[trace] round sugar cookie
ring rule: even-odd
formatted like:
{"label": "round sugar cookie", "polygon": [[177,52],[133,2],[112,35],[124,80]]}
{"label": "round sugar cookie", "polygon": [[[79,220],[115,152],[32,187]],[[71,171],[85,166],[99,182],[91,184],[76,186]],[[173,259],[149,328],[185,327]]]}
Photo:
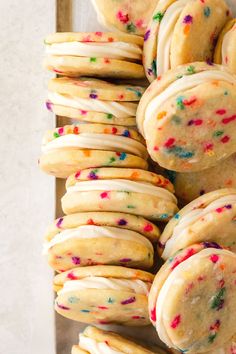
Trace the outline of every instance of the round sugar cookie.
{"label": "round sugar cookie", "polygon": [[[203,2],[196,0],[165,0],[158,2],[153,14],[144,38],[144,54],[143,59],[146,75],[151,83],[155,78],[160,76],[170,69],[182,64],[190,63],[196,61],[207,61],[212,60],[216,40],[226,21],[230,19],[230,11],[224,0],[204,0]],[[199,38],[204,39],[199,42]]]}
{"label": "round sugar cookie", "polygon": [[139,270],[115,266],[93,266],[87,267],[76,268],[71,271],[64,272],[56,276],[54,282],[54,287],[57,292],[57,297],[55,301],[55,308],[57,312],[65,317],[84,323],[105,325],[113,323],[136,326],[144,326],[149,324],[147,297],[153,278],[152,274]]}
{"label": "round sugar cookie", "polygon": [[234,129],[236,117],[236,76],[229,72],[226,67],[222,66],[203,63],[192,63],[172,70],[158,80],[154,81],[146,91],[141,99],[137,114],[137,122],[139,128],[146,140],[147,148],[152,159],[164,168],[179,172],[197,172],[214,166],[228,157],[236,151],[236,142],[234,136]]}
{"label": "round sugar cookie", "polygon": [[170,221],[167,225],[162,234],[159,241],[159,252],[165,260],[173,255],[179,250],[188,247],[193,244],[201,242],[215,242],[236,253],[236,189],[221,189],[204,195],[191,202],[178,212]]}

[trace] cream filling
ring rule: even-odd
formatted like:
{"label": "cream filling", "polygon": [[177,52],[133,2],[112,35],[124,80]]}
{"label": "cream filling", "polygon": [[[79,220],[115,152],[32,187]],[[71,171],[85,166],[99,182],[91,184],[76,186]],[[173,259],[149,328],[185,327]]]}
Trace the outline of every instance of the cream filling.
{"label": "cream filling", "polygon": [[45,153],[49,152],[52,150],[63,148],[75,148],[88,149],[103,150],[119,152],[127,152],[135,155],[145,159],[147,158],[147,151],[145,146],[141,143],[133,139],[127,137],[115,135],[107,134],[82,133],[77,135],[75,134],[68,134],[64,135],[45,143],[43,141],[42,152]]}
{"label": "cream filling", "polygon": [[188,4],[190,0],[178,0],[169,6],[165,13],[160,25],[159,31],[157,37],[157,47],[156,64],[157,72],[158,76],[161,75],[170,69],[170,64],[171,44],[174,31],[176,23],[180,15],[186,4]]}
{"label": "cream filling", "polygon": [[55,43],[50,45],[46,45],[46,54],[52,55],[69,56],[92,57],[100,58],[125,59],[142,60],[142,49],[137,45],[132,43],[118,42],[84,42],[77,42],[75,41],[73,42]]}
{"label": "cream filling", "polygon": [[83,181],[77,182],[74,186],[70,186],[66,189],[68,193],[78,192],[99,191],[121,191],[138,193],[147,194],[151,196],[155,196],[161,199],[163,199],[169,202],[177,203],[177,199],[172,193],[165,189],[153,185],[149,183],[132,181],[128,180],[118,179],[113,179],[109,180],[103,180],[87,181]]}
{"label": "cream filling", "polygon": [[113,115],[118,118],[135,117],[138,104],[129,102],[128,103],[111,101],[106,101],[95,99],[87,99],[58,93],[54,92],[49,92],[48,97],[50,102],[57,105],[60,105],[77,109],[88,111],[100,112]]}
{"label": "cream filling", "polygon": [[81,333],[80,335],[79,333],[79,347],[87,351],[91,354],[125,354],[125,353],[118,351],[109,346],[107,343],[103,342],[97,342],[97,341],[93,339],[88,337]]}
{"label": "cream filling", "polygon": [[109,290],[126,291],[138,294],[144,295],[148,295],[151,285],[151,284],[138,279],[139,280],[133,280],[117,278],[109,278],[93,276],[89,276],[78,280],[66,281],[62,289],[58,292],[58,296],[59,295],[73,291],[79,291],[89,289],[104,289]]}
{"label": "cream filling", "polygon": [[111,238],[125,240],[135,242],[141,244],[146,247],[153,253],[153,247],[151,243],[148,239],[136,232],[131,230],[123,229],[116,227],[88,225],[84,225],[77,228],[69,229],[63,231],[57,234],[51,241],[47,242],[44,246],[44,254],[48,253],[49,249],[56,245],[67,241],[71,239],[81,239],[106,238]]}
{"label": "cream filling", "polygon": [[227,58],[229,58],[230,50],[230,43],[231,37],[236,29],[236,26],[234,25],[231,30],[228,31],[225,35],[223,39],[222,46],[222,64],[227,66],[228,65]]}
{"label": "cream filling", "polygon": [[[161,111],[163,104],[175,96],[179,94],[184,94],[184,92],[202,84],[216,80],[225,81],[231,84],[236,85],[236,76],[223,71],[217,70],[210,70],[191,75],[187,75],[175,81],[171,84],[162,92],[153,99],[151,100],[146,109],[144,121],[143,125],[144,131],[144,136],[148,126],[150,120],[157,117],[158,112]],[[158,126],[162,126],[167,118],[163,118],[158,122]]]}
{"label": "cream filling", "polygon": [[178,223],[174,228],[172,235],[167,242],[162,256],[165,259],[169,258],[173,253],[173,249],[178,242],[188,230],[195,222],[199,221],[209,213],[210,213],[217,209],[229,204],[236,204],[236,195],[232,195],[230,196],[222,197],[214,201],[204,208],[195,209],[188,211],[185,215],[181,217]]}

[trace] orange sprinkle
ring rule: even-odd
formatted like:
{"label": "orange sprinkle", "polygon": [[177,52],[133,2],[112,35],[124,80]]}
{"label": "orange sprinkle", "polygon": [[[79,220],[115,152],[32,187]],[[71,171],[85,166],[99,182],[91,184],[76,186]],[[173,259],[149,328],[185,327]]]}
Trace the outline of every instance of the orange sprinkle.
{"label": "orange sprinkle", "polygon": [[158,120],[164,118],[167,114],[167,112],[165,111],[160,112],[157,116],[157,118]]}
{"label": "orange sprinkle", "polygon": [[85,157],[90,157],[91,155],[91,150],[83,150],[83,153]]}
{"label": "orange sprinkle", "polygon": [[139,176],[140,175],[139,172],[136,171],[134,172],[130,175],[131,180],[132,179],[137,179]]}
{"label": "orange sprinkle", "polygon": [[190,31],[190,24],[186,24],[188,25],[184,26],[184,34],[187,35]]}
{"label": "orange sprinkle", "polygon": [[223,270],[224,270],[226,266],[224,265],[226,264],[221,263],[220,265],[220,269]]}

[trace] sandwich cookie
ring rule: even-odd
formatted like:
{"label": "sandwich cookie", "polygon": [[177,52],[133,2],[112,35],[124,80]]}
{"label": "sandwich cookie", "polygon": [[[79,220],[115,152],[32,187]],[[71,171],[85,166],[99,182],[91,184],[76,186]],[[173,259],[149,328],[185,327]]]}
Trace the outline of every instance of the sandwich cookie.
{"label": "sandwich cookie", "polygon": [[162,234],[159,241],[159,252],[165,260],[174,255],[177,251],[193,244],[205,241],[206,242],[215,242],[236,253],[236,189],[221,189],[204,195],[191,202],[178,212],[170,221],[167,225]]}
{"label": "sandwich cookie", "polygon": [[157,351],[153,352],[135,343],[129,339],[123,337],[116,333],[89,326],[90,327],[85,328],[84,332],[79,334],[79,344],[72,347],[72,354],[88,353],[89,354],[143,354],[162,354],[166,353],[164,350],[160,349]]}
{"label": "sandwich cookie", "polygon": [[236,188],[236,154],[234,153],[229,157],[221,162],[217,165],[206,170],[198,172],[186,173],[177,173],[173,171],[166,171],[165,174],[171,181],[175,187],[176,195],[186,203],[190,202],[195,199],[204,194],[218,189],[225,188]]}
{"label": "sandwich cookie", "polygon": [[71,214],[79,212],[98,211],[120,212],[143,216],[148,219],[163,221],[169,220],[178,210],[177,201],[173,193],[173,186],[168,180],[159,175],[148,171],[136,169],[110,168],[101,168],[97,169],[88,169],[79,171],[68,178],[66,185],[66,193],[62,199],[62,208],[65,214]]}
{"label": "sandwich cookie", "polygon": [[108,166],[140,168],[147,169],[147,152],[144,141],[140,134],[135,130],[122,126],[99,124],[78,124],[76,125],[69,125],[52,130],[47,132],[43,140],[42,151],[42,155],[39,162],[40,168],[45,172],[60,178],[65,178],[79,169],[94,167]]}
{"label": "sandwich cookie", "polygon": [[169,258],[157,274],[149,294],[149,312],[151,320],[157,331],[161,340],[169,347],[176,349],[184,353],[203,353],[215,350],[225,345],[232,337],[236,332],[236,324],[235,320],[236,310],[236,256],[233,252],[223,249],[215,243],[208,243],[194,245],[181,251],[171,258]]}
{"label": "sandwich cookie", "polygon": [[98,79],[88,78],[79,78],[81,79],[61,77],[61,78],[50,79],[48,89],[49,87],[48,99],[46,103],[46,107],[57,115],[66,117],[85,122],[132,126],[136,125],[135,119],[138,103],[144,91],[144,88],[136,86],[112,84]]}
{"label": "sandwich cookie", "polygon": [[119,33],[100,32],[88,33],[73,32],[69,33],[56,33],[48,36],[45,41],[46,49],[46,57],[44,63],[44,67],[51,71],[63,76],[79,77],[84,75],[88,76],[122,78],[143,78],[145,75],[142,63],[143,38],[139,36]]}
{"label": "sandwich cookie", "polygon": [[84,266],[102,264],[120,265],[137,268],[146,269],[152,267],[154,252],[152,243],[157,243],[160,233],[158,227],[141,217],[133,215],[120,213],[98,212],[86,212],[65,216],[56,220],[52,226],[48,229],[46,236],[46,242],[44,246],[44,253],[47,255],[50,266],[55,270],[60,272],[80,266]]}
{"label": "sandwich cookie", "polygon": [[225,24],[230,18],[230,11],[224,0],[206,0],[202,1],[196,0],[162,0],[157,3],[156,9],[153,14],[144,38],[144,54],[143,61],[147,78],[151,82],[157,77],[161,76],[170,69],[182,64],[190,63],[196,61],[208,61],[213,59],[214,47],[219,34]]}
{"label": "sandwich cookie", "polygon": [[98,21],[109,30],[119,31],[128,33],[133,34],[144,36],[149,22],[158,0],[121,0],[117,1],[111,0],[92,0],[93,4],[98,16]]}
{"label": "sandwich cookie", "polygon": [[73,320],[90,324],[98,324],[102,325],[109,324],[120,324],[134,326],[144,326],[149,324],[148,309],[148,302],[147,298],[154,276],[150,273],[134,269],[116,266],[92,266],[88,267],[82,267],[61,273],[55,277],[54,284],[54,288],[57,293],[57,297],[55,301],[55,308],[58,313],[68,318]]}
{"label": "sandwich cookie", "polygon": [[236,76],[231,73],[223,66],[204,63],[194,63],[181,66],[168,72],[159,80],[154,81],[145,92],[140,102],[137,113],[137,121],[139,129],[147,141],[147,147],[152,159],[164,168],[179,172],[191,172],[200,171],[215,166],[236,151],[236,143],[234,131],[236,116]]}
{"label": "sandwich cookie", "polygon": [[214,61],[219,64],[222,64],[228,67],[230,71],[236,74],[236,58],[235,60],[236,54],[236,19],[232,19],[234,20],[229,21],[225,26],[219,37],[217,45],[215,51]]}

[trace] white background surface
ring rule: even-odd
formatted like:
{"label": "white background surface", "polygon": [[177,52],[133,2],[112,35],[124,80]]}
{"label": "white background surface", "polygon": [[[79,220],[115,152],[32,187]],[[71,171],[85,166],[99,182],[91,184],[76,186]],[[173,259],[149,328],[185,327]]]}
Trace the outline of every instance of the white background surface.
{"label": "white background surface", "polygon": [[[55,29],[55,0],[49,0],[33,1],[29,0],[0,0],[0,67],[1,71],[0,82],[0,195],[0,223],[1,227],[0,248],[0,274],[1,278],[0,295],[0,354],[54,354],[54,334],[53,295],[51,288],[52,273],[41,255],[41,250],[44,230],[54,217],[54,183],[53,178],[40,173],[37,166],[37,159],[40,153],[40,145],[43,132],[54,124],[52,115],[46,112],[44,105],[48,75],[43,71],[41,64],[43,53],[43,38]],[[98,30],[95,14],[88,0],[75,0],[74,15],[74,29],[79,31]],[[69,354],[71,345],[75,342],[80,325],[60,317],[57,328],[66,334],[59,338],[61,351],[56,354]],[[135,330],[136,337],[146,337],[145,331]],[[236,10],[236,0],[228,0],[233,4]]]}

